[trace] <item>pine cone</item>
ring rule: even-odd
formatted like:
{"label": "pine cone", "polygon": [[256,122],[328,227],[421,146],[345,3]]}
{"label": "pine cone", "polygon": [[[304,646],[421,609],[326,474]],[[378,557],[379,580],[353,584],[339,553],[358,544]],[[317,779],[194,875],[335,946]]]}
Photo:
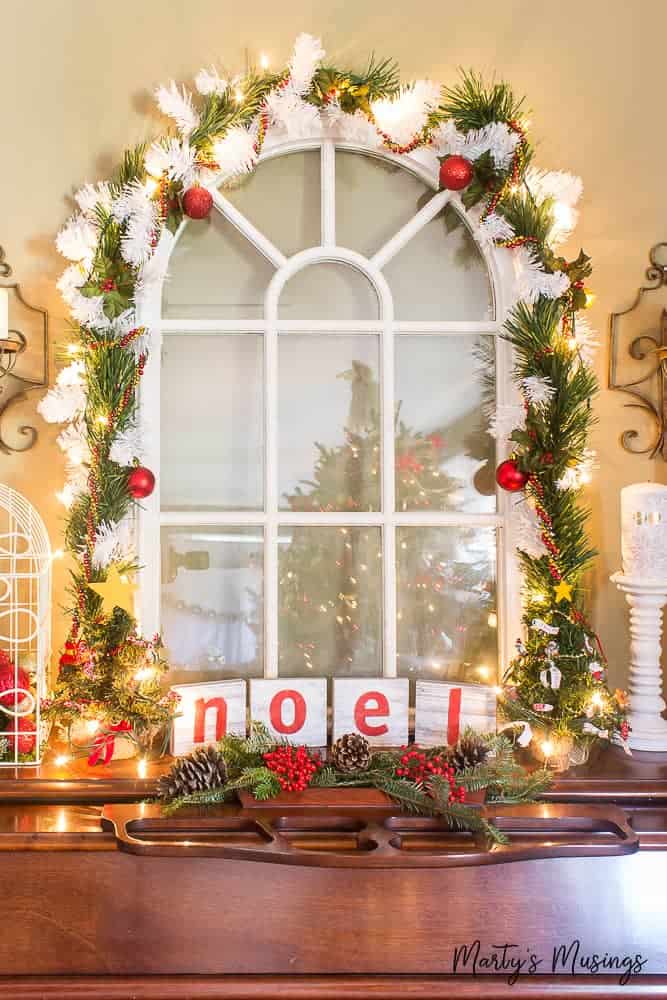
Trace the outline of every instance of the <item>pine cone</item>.
{"label": "pine cone", "polygon": [[455,745],[448,749],[447,759],[456,772],[483,764],[489,755],[489,747],[483,737],[476,733],[470,731],[464,733]]}
{"label": "pine cone", "polygon": [[339,771],[347,773],[361,772],[367,770],[370,760],[370,746],[367,740],[359,734],[354,733],[341,736],[331,748],[330,759],[331,764]]}
{"label": "pine cone", "polygon": [[225,784],[227,777],[227,767],[223,756],[214,745],[196,748],[192,753],[176,760],[170,771],[158,780],[157,796],[164,801],[170,801],[197,791],[201,791],[219,787]]}

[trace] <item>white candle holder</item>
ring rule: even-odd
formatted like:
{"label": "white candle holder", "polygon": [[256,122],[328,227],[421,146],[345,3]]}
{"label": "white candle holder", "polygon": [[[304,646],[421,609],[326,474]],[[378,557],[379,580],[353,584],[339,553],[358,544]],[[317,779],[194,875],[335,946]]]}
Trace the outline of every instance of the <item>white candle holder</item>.
{"label": "white candle holder", "polygon": [[630,693],[630,708],[628,719],[631,729],[629,736],[629,746],[633,749],[659,752],[667,750],[667,722],[661,714],[667,707],[662,696],[662,674],[661,663],[663,607],[667,601],[667,582],[649,581],[645,582],[618,572],[610,578],[625,596],[630,608],[630,633],[631,637],[629,689]]}

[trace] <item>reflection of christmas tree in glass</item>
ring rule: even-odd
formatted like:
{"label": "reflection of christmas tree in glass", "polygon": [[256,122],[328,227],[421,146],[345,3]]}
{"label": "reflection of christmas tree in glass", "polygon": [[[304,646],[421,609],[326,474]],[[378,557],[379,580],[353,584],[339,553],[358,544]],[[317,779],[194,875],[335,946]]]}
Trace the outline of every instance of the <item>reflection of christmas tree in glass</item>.
{"label": "reflection of christmas tree in glass", "polygon": [[[319,673],[380,674],[382,649],[382,557],[379,527],[298,527],[282,531],[279,558],[280,592],[280,669],[283,674]],[[473,680],[490,679],[496,663],[495,635],[487,620],[493,608],[494,537],[492,530],[424,525],[397,529],[398,625],[399,672],[427,676],[457,676]],[[318,443],[313,479],[305,482],[286,498],[292,511],[376,511],[380,508],[381,442],[377,385],[368,366],[356,361],[343,376],[351,381],[351,403],[343,444],[330,448]],[[445,442],[438,430],[428,435],[413,431],[400,418],[398,406],[395,425],[396,469],[394,473],[397,511],[442,510],[443,497],[460,486],[441,470],[441,455]],[[478,671],[481,664],[489,668],[488,678]]]}

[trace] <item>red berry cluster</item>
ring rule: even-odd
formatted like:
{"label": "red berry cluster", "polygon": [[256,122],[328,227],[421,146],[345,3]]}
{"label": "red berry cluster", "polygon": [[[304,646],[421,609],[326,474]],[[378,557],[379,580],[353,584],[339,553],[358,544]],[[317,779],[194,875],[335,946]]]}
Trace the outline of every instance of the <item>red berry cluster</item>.
{"label": "red berry cluster", "polygon": [[454,769],[442,754],[435,754],[429,757],[416,746],[412,749],[406,750],[400,758],[400,766],[395,769],[396,776],[405,778],[418,784],[423,784],[430,778],[434,776],[440,776],[447,780],[450,786],[449,802],[464,802],[466,795],[465,787],[456,785]]}
{"label": "red berry cluster", "polygon": [[263,755],[267,768],[276,775],[283,791],[303,791],[311,782],[315,774],[322,766],[322,762],[316,754],[311,756],[305,746],[294,747],[285,745]]}
{"label": "red berry cluster", "polygon": [[622,741],[626,741],[629,735],[630,729],[629,723],[625,719],[621,724],[620,729],[620,733]]}

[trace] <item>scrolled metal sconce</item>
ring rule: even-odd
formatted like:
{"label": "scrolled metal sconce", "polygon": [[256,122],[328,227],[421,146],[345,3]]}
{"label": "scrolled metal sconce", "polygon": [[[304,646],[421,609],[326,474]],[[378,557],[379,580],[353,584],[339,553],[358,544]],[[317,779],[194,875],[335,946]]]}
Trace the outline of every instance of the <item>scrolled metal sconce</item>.
{"label": "scrolled metal sconce", "polygon": [[[3,436],[2,423],[5,414],[10,405],[25,399],[28,390],[48,386],[48,311],[31,305],[24,299],[18,283],[9,283],[4,280],[12,277],[12,269],[6,261],[4,250],[0,246],[0,450],[7,455],[28,450],[34,445],[38,435],[37,430],[30,425],[21,425],[17,432],[26,440],[21,446],[10,445]],[[9,326],[9,311],[10,293],[23,309],[41,316],[39,323],[42,357],[41,365],[42,373],[39,378],[31,378],[26,375],[17,374],[15,367],[19,359],[28,349],[28,341],[23,332]]]}
{"label": "scrolled metal sconce", "polygon": [[641,433],[634,429],[627,429],[621,436],[622,446],[631,454],[648,454],[652,458],[659,454],[667,461],[667,309],[662,310],[659,329],[655,335],[643,333],[633,339],[628,348],[628,354],[634,361],[642,362],[653,357],[655,363],[639,378],[625,382],[618,381],[618,369],[620,348],[619,321],[637,308],[645,294],[667,286],[667,242],[661,242],[652,247],[649,253],[649,266],[645,273],[646,283],[639,288],[633,302],[627,309],[610,314],[610,347],[609,388],[622,391],[634,397],[636,401],[625,404],[630,408],[637,408],[649,414],[655,426],[655,434],[647,447],[639,447],[637,440]]}

